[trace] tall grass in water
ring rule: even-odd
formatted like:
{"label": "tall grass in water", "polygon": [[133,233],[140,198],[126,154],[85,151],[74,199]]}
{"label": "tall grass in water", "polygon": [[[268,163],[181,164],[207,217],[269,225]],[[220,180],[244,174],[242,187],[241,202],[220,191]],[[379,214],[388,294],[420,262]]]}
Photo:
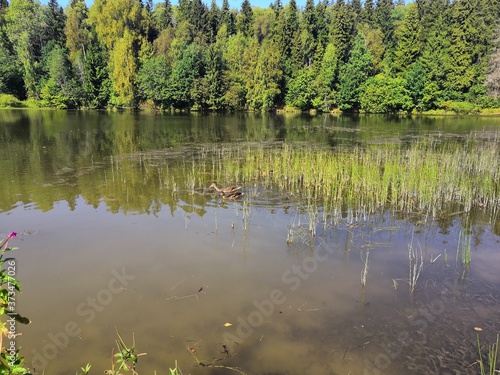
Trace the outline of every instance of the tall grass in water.
{"label": "tall grass in water", "polygon": [[457,247],[456,256],[456,262],[458,265],[459,252],[461,255],[461,261],[463,265],[467,267],[470,265],[471,259],[471,236],[467,234],[460,231],[459,236]]}
{"label": "tall grass in water", "polygon": [[497,336],[496,343],[488,347],[488,373],[486,370],[482,355],[480,342],[478,334],[477,338],[478,350],[479,354],[479,358],[478,362],[480,367],[480,374],[483,375],[490,374],[488,375],[493,375],[496,373],[500,373],[500,371],[496,369],[499,347],[499,333]]}
{"label": "tall grass in water", "polygon": [[498,145],[485,143],[476,147],[474,140],[465,143],[441,144],[437,142],[422,140],[408,146],[395,143],[337,150],[313,148],[309,145],[291,145],[286,143],[270,145],[248,145],[245,150],[230,147],[226,151],[217,153],[224,158],[215,163],[217,177],[226,181],[255,181],[265,175],[266,181],[272,181],[274,188],[290,198],[303,198],[331,208],[342,207],[343,211],[352,210],[361,215],[372,213],[381,207],[391,206],[395,210],[411,213],[421,213],[435,217],[456,204],[466,213],[475,208],[486,209],[497,215],[500,204],[500,159],[498,155]]}

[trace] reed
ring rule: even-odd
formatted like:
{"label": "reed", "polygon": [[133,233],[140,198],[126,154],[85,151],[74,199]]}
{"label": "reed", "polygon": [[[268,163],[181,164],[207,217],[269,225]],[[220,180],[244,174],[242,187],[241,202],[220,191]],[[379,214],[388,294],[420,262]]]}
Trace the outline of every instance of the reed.
{"label": "reed", "polygon": [[458,245],[457,246],[456,259],[456,263],[458,263],[459,252],[461,255],[461,260],[463,265],[467,267],[470,265],[471,259],[471,236],[466,234],[461,231],[459,235]]}
{"label": "reed", "polygon": [[485,363],[484,363],[479,336],[477,334],[477,342],[478,348],[479,358],[478,362],[480,367],[480,374],[483,375],[490,374],[488,375],[493,375],[500,372],[497,368],[496,370],[499,347],[499,334],[497,334],[496,343],[492,345],[488,346],[488,371],[486,371]]}
{"label": "reed", "polygon": [[413,245],[413,235],[412,240],[408,245],[409,267],[409,274],[408,278],[410,293],[413,294],[415,290],[418,280],[423,269],[424,259],[422,250],[419,245],[419,251],[416,251]]}
{"label": "reed", "polygon": [[275,189],[289,197],[315,202],[320,205],[354,210],[359,215],[371,214],[382,207],[390,206],[398,211],[425,214],[434,218],[457,204],[466,214],[475,208],[489,210],[496,215],[500,201],[499,177],[500,163],[497,144],[484,144],[477,147],[472,144],[461,145],[457,143],[441,145],[435,142],[423,140],[408,146],[392,144],[358,147],[353,150],[315,148],[308,145],[292,145],[285,143],[269,145],[249,145],[244,149],[230,147],[217,154],[222,158],[215,162],[218,177],[225,181],[264,181],[272,183]]}

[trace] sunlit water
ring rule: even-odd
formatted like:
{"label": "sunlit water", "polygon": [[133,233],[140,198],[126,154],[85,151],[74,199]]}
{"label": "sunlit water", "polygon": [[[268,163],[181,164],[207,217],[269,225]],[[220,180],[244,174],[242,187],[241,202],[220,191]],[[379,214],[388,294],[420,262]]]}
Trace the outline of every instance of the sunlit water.
{"label": "sunlit water", "polygon": [[[0,213],[0,233],[16,231],[21,235],[9,244],[16,246],[16,270],[24,291],[16,297],[19,312],[33,321],[29,326],[17,325],[16,344],[37,373],[68,374],[91,362],[93,374],[109,369],[118,330],[128,345],[135,334],[137,353],[148,353],[139,358],[137,371],[142,374],[166,374],[176,361],[184,374],[246,373],[257,374],[479,374],[477,334],[483,347],[493,343],[500,330],[499,287],[500,243],[498,224],[486,215],[478,217],[470,231],[472,260],[469,268],[462,265],[460,252],[464,230],[460,214],[444,221],[412,219],[387,210],[371,216],[357,216],[347,212],[337,215],[321,210],[313,225],[317,235],[310,236],[311,215],[300,201],[280,202],[266,184],[255,181],[243,185],[244,197],[237,201],[225,201],[208,190],[164,192],[164,176],[149,172],[156,167],[136,155],[167,155],[176,164],[183,164],[202,142],[216,148],[225,144],[274,141],[305,142],[334,146],[426,135],[460,137],[474,133],[495,135],[498,130],[497,119],[454,118],[393,120],[373,116],[359,119],[329,117],[219,116],[169,116],[126,114],[0,111],[0,131],[4,152],[0,157],[3,180]],[[415,292],[410,292],[409,248],[423,257],[423,268],[416,281]]]}

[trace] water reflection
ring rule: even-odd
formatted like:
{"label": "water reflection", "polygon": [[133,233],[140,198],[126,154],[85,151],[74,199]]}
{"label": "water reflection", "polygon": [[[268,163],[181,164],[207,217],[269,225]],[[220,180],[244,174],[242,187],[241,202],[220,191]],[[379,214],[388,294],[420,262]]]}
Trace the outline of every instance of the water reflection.
{"label": "water reflection", "polygon": [[[496,130],[493,119],[389,119],[374,116],[360,117],[241,115],[158,116],[153,114],[40,111],[0,111],[0,137],[7,151],[0,156],[2,176],[9,176],[0,197],[2,231],[21,231],[18,242],[19,277],[23,286],[19,309],[34,322],[23,329],[20,339],[27,360],[50,373],[69,373],[91,361],[96,372],[110,368],[110,358],[117,327],[126,341],[135,333],[139,352],[149,353],[139,359],[139,373],[164,373],[177,361],[185,374],[228,373],[218,366],[235,367],[248,374],[368,374],[477,373],[476,327],[482,327],[481,342],[492,344],[498,329],[499,282],[496,271],[500,262],[498,224],[478,209],[465,215],[453,213],[427,220],[384,208],[371,215],[360,215],[348,208],[311,210],[305,200],[284,198],[266,179],[246,183],[244,200],[225,202],[206,188],[217,170],[208,155],[229,144],[236,148],[248,142],[265,143],[284,141],[348,147],[390,138],[411,142],[415,137],[450,132],[458,136],[479,130],[492,135]],[[423,251],[424,265],[413,294],[409,289],[409,244]],[[460,237],[464,234],[470,238],[472,257],[470,266],[462,265]],[[366,286],[360,282],[365,269]]]}

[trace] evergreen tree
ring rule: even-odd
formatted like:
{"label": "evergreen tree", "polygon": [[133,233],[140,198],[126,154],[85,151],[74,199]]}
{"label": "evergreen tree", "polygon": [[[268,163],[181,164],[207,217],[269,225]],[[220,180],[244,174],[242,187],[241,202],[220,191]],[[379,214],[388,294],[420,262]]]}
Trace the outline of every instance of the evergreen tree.
{"label": "evergreen tree", "polygon": [[408,10],[400,28],[398,30],[396,34],[397,44],[394,54],[394,60],[392,64],[392,72],[405,74],[408,69],[418,58],[422,51],[422,28],[418,16],[418,10],[416,4],[412,3],[407,6]]}
{"label": "evergreen tree", "polygon": [[276,101],[280,94],[280,88],[278,82],[280,82],[283,73],[281,69],[279,50],[272,40],[266,40],[259,49],[257,64],[253,75],[249,83],[249,87],[247,95],[247,101],[251,108],[267,111],[275,107]]}
{"label": "evergreen tree", "polygon": [[237,23],[237,30],[245,36],[249,37],[253,35],[253,11],[249,0],[243,0],[240,13],[238,14]]}
{"label": "evergreen tree", "polygon": [[222,51],[215,45],[211,45],[208,49],[205,55],[205,61],[206,71],[202,81],[203,92],[205,99],[203,104],[210,109],[220,110],[225,108],[225,101],[224,96],[226,92],[227,88],[225,76],[225,66]]}
{"label": "evergreen tree", "polygon": [[330,30],[330,33],[332,40],[341,62],[346,62],[349,56],[349,53],[352,48],[354,38],[356,34],[355,19],[354,15],[350,9],[342,1],[338,1],[335,7],[333,19]]}
{"label": "evergreen tree", "polygon": [[393,39],[394,25],[391,18],[392,12],[394,8],[393,0],[378,0],[374,13],[376,23],[380,28],[383,33],[384,37],[384,44],[389,48],[391,48],[393,43]]}
{"label": "evergreen tree", "polygon": [[112,82],[109,77],[108,61],[109,57],[104,48],[98,41],[96,36],[94,35],[88,45],[85,56],[84,62],[83,91],[84,93],[82,106],[95,109],[104,108],[108,105],[110,99]]}
{"label": "evergreen tree", "polygon": [[354,46],[350,56],[348,62],[340,67],[338,93],[338,101],[340,110],[353,111],[357,111],[360,107],[360,97],[363,84],[365,83],[372,73],[372,62],[369,54],[365,47],[365,43],[364,38],[360,35],[358,35],[355,40]]}
{"label": "evergreen tree", "polygon": [[278,18],[278,17],[281,12],[283,8],[281,0],[275,0],[274,3],[271,4],[271,10],[272,8],[275,14],[275,17]]}
{"label": "evergreen tree", "polygon": [[486,58],[489,51],[489,42],[491,38],[491,29],[485,24],[480,7],[481,5],[479,0],[460,0],[453,3],[453,9],[452,13],[453,21],[451,32],[450,59],[448,78],[447,76],[449,90],[453,90],[463,93],[467,93],[473,86],[483,82]]}
{"label": "evergreen tree", "polygon": [[195,35],[202,44],[209,39],[210,33],[209,14],[208,7],[200,0],[192,0],[191,11],[189,21],[193,27]]}
{"label": "evergreen tree", "polygon": [[217,33],[219,29],[220,25],[221,17],[221,13],[217,5],[216,0],[212,0],[210,8],[208,15],[209,33],[209,42],[210,44],[215,42]]}
{"label": "evergreen tree", "polygon": [[45,27],[43,40],[47,41],[52,40],[56,42],[59,46],[65,46],[66,42],[65,28],[66,18],[63,8],[59,6],[57,0],[49,0],[47,7],[42,7],[43,11]]}
{"label": "evergreen tree", "polygon": [[361,0],[351,0],[351,1],[348,5],[350,9],[355,16],[356,22],[362,22],[363,20],[363,10],[361,2]]}
{"label": "evergreen tree", "polygon": [[362,11],[363,18],[362,16],[363,21],[371,25],[372,25],[376,24],[374,8],[375,9],[373,0],[365,0],[364,4],[363,13]]}
{"label": "evergreen tree", "polygon": [[222,4],[221,13],[221,24],[225,24],[226,25],[228,34],[231,35],[235,34],[236,32],[235,18],[233,14],[230,10],[229,7],[228,0],[223,0]]}
{"label": "evergreen tree", "polygon": [[324,112],[329,112],[337,105],[337,101],[335,88],[338,78],[338,65],[339,57],[334,45],[330,43],[327,46],[320,63],[319,71],[313,83],[315,96],[312,100],[313,107]]}
{"label": "evergreen tree", "polygon": [[158,27],[160,33],[169,27],[173,27],[174,23],[173,22],[173,15],[172,6],[170,0],[166,0],[161,3],[159,3],[154,13]]}
{"label": "evergreen tree", "polygon": [[328,0],[320,0],[317,5],[315,9],[316,29],[316,35],[317,43],[321,44],[324,49],[328,43],[329,39],[329,23],[327,18],[326,11],[327,6],[326,5]]}

